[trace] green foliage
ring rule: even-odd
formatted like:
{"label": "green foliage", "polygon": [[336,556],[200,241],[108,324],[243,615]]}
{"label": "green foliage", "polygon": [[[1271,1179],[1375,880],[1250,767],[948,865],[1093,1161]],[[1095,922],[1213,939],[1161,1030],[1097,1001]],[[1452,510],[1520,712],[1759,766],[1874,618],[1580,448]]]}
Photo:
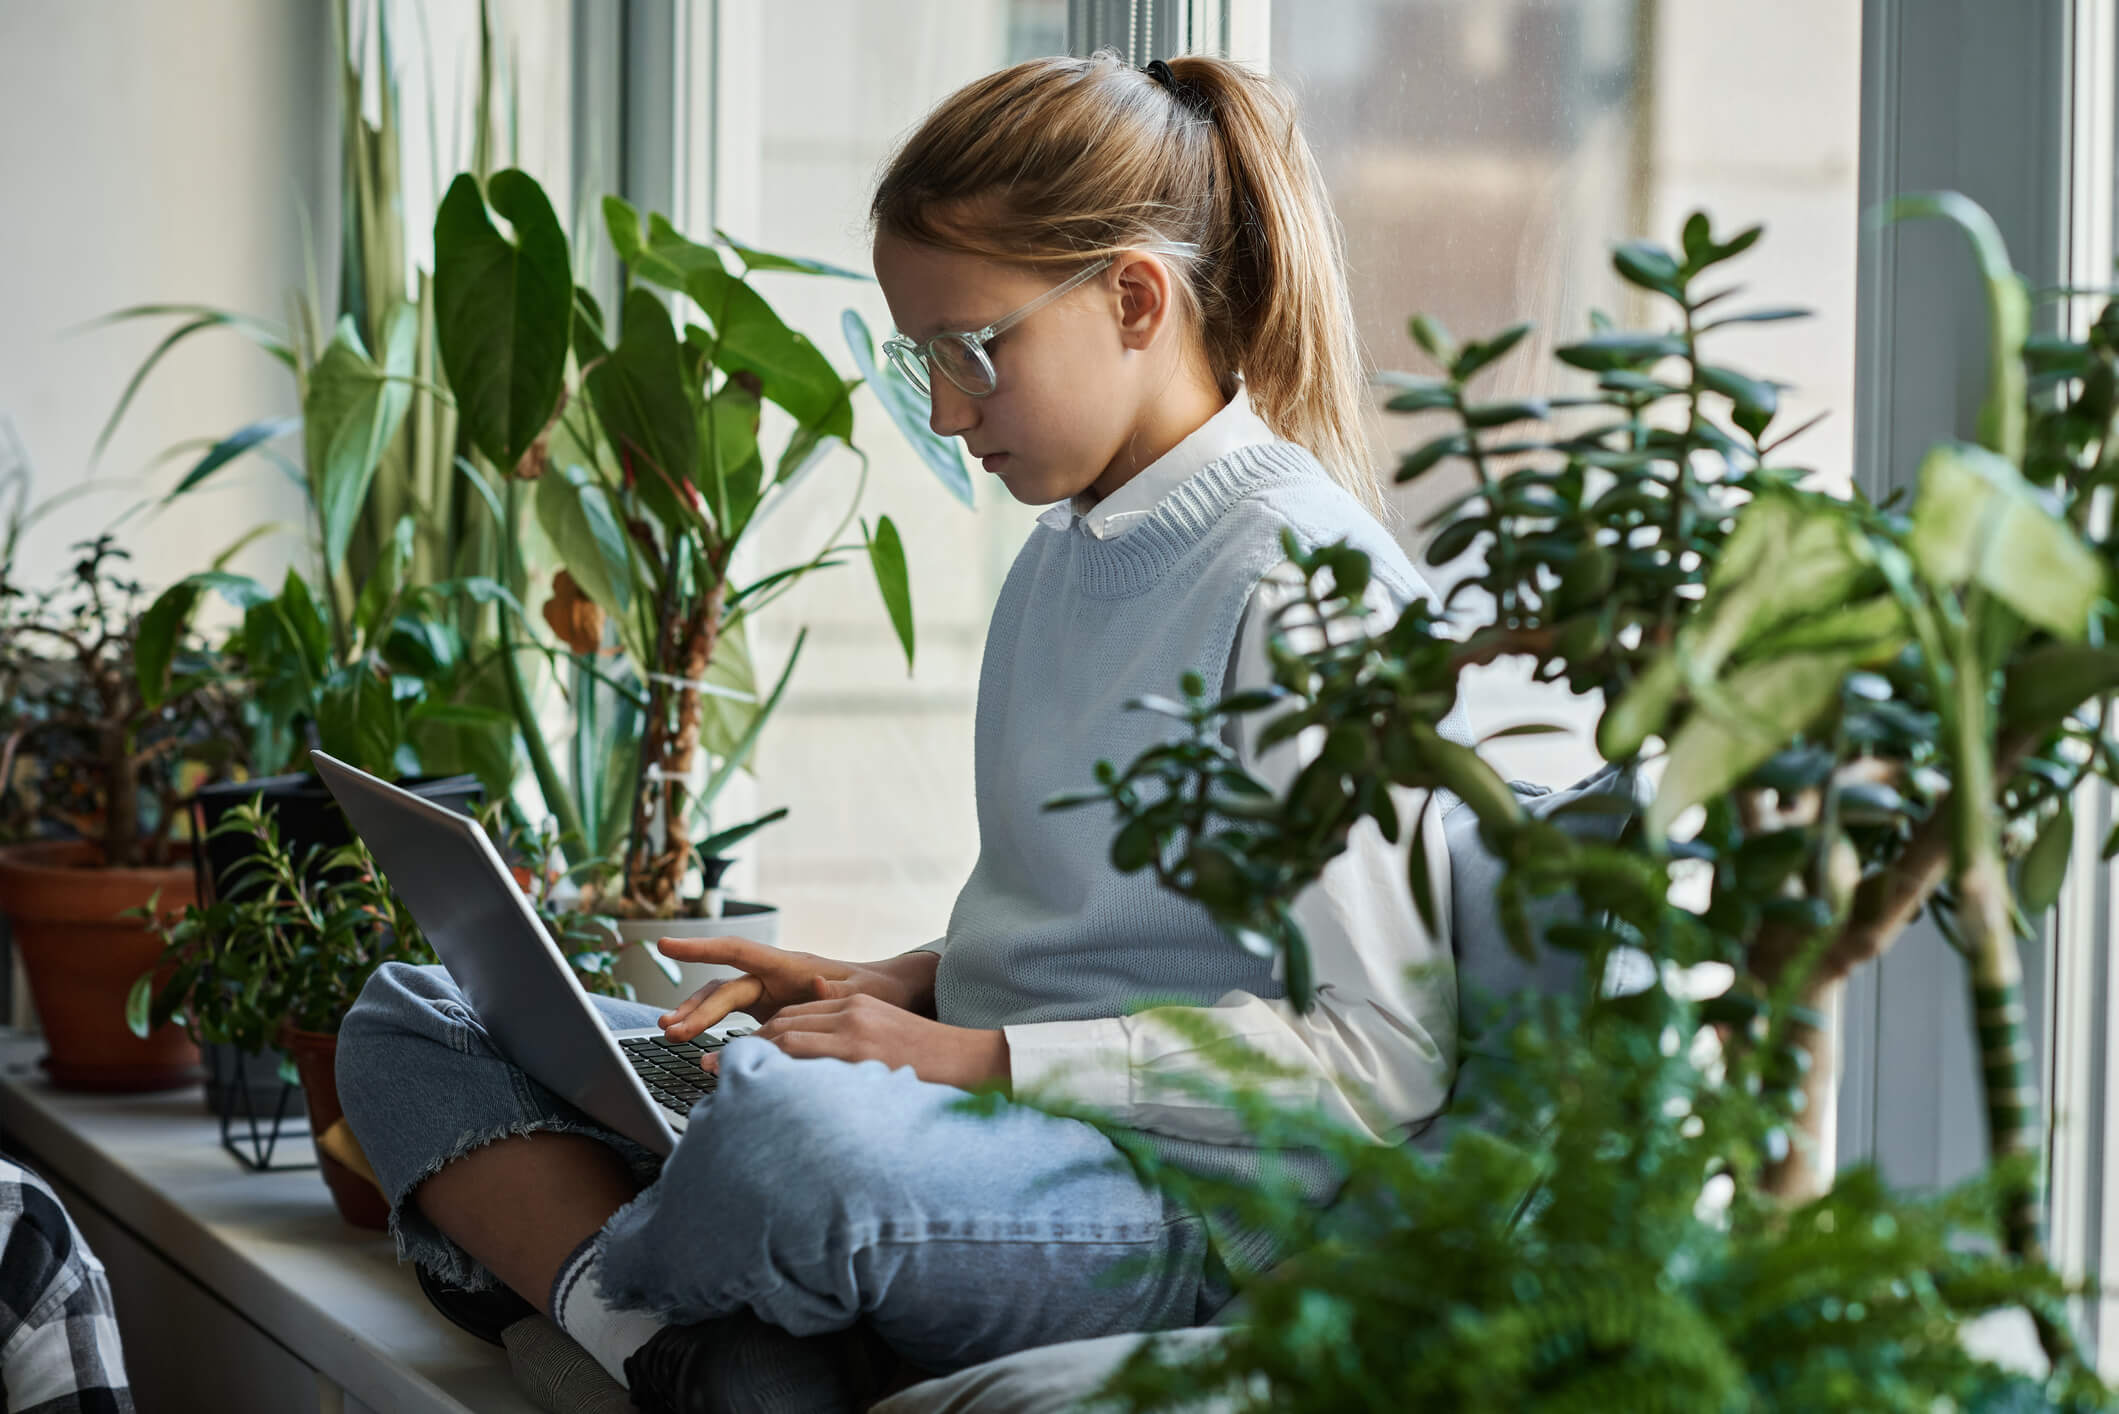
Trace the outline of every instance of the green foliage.
{"label": "green foliage", "polygon": [[253,1053],[278,1044],[282,1026],[334,1034],[373,970],[387,962],[430,963],[436,960],[410,915],[378,873],[361,842],[327,851],[313,845],[298,855],[281,841],[276,815],[255,798],[233,807],[213,832],[255,840],[254,849],[226,881],[225,895],[208,907],[193,903],[174,919],[159,914],[152,903],[134,912],[164,940],[158,966],[135,981],[126,1008],[128,1024],[138,1036],[174,1020],[198,1043],[228,1043]]}
{"label": "green foliage", "polygon": [[[470,179],[460,179],[434,231],[444,314],[438,334],[454,383],[524,364],[533,345],[540,376],[508,384],[509,454],[532,428],[544,429],[516,473],[536,480],[535,514],[566,568],[545,615],[573,661],[575,734],[568,775],[545,745],[526,690],[512,699],[539,784],[573,863],[616,862],[614,910],[630,916],[668,916],[693,902],[678,896],[696,851],[688,838],[751,751],[784,690],[794,655],[768,693],[751,659],[747,622],[805,578],[858,552],[868,565],[910,667],[915,639],[909,575],[897,528],[885,517],[856,544],[841,544],[865,488],[868,461],[854,444],[851,381],[804,334],[788,326],[753,282],[759,271],[846,278],[850,271],[748,248],[721,233],[704,245],[614,196],[603,202],[604,231],[629,280],[615,327],[581,291],[558,294],[573,257],[540,215],[549,208],[529,176],[502,171],[487,185],[488,197],[515,225],[519,245],[497,234]],[[846,512],[816,555],[737,585],[728,570],[746,534],[784,501],[830,446],[852,448],[861,466]],[[886,378],[876,387],[904,433],[950,489],[968,493],[969,479],[954,448],[891,403],[904,394]],[[785,444],[773,455],[759,441],[768,404],[791,419]],[[709,759],[703,786],[687,780],[700,753]],[[457,291],[474,278],[491,286],[479,299]],[[865,335],[854,359],[875,374]],[[532,292],[501,276],[535,273]],[[534,638],[519,646],[559,656]],[[512,535],[506,551],[524,569]]]}
{"label": "green foliage", "polygon": [[[173,860],[183,798],[200,785],[250,765],[238,730],[246,703],[240,685],[226,681],[225,665],[215,654],[144,607],[145,589],[122,569],[129,556],[108,533],[73,547],[79,554],[60,586],[35,592],[14,578],[11,533],[8,558],[0,564],[0,838],[11,841],[70,836],[95,841],[103,864],[165,866]],[[161,686],[153,695],[141,692],[131,664],[147,651],[155,654]]]}
{"label": "green foliage", "polygon": [[1245,1315],[1220,1343],[1174,1355],[1146,1345],[1109,1383],[1110,1408],[1179,1409],[1203,1390],[1233,1390],[1235,1409],[1563,1411],[1898,1411],[2113,1408],[2109,1393],[2080,1371],[2046,1383],[2010,1374],[1968,1353],[1959,1337],[1965,1321],[2018,1303],[2056,1309],[2068,1291],[2047,1269],[2022,1266],[1996,1250],[1998,1174],[1932,1198],[1892,1195],[1867,1168],[1846,1172],[1828,1195],[1788,1207],[1759,1194],[1756,1183],[1777,1110],[1757,1059],[1706,1056],[1699,1013],[1653,992],[1632,997],[1547,997],[1528,1002],[1483,1047],[1508,1059],[1468,1072],[1439,1152],[1383,1146],[1258,1102],[1256,1086],[1240,1082],[1191,1086],[1246,1115],[1258,1143],[1324,1150],[1349,1176],[1336,1204],[1309,1208],[1293,1183],[1228,1184],[1160,1166],[1135,1130],[1104,1128],[1152,1178],[1222,1224],[1272,1232],[1297,1254],[1264,1272],[1235,1274]]}
{"label": "green foliage", "polygon": [[132,669],[144,701],[158,703],[171,691],[171,655],[207,592],[216,593],[243,614],[221,643],[214,671],[217,681],[247,690],[254,762],[266,774],[302,763],[312,746],[385,778],[417,773],[430,767],[416,743],[421,727],[432,724],[489,729],[510,722],[505,712],[464,699],[477,669],[447,610],[458,602],[494,603],[519,618],[521,609],[505,586],[483,576],[423,585],[409,579],[415,529],[408,516],[355,602],[348,623],[334,623],[324,602],[297,570],[289,569],[277,595],[250,577],[215,570],[190,576],[165,590],[143,617]]}
{"label": "green foliage", "polygon": [[[2118,670],[2110,586],[2119,540],[2088,532],[2092,492],[2119,479],[2119,314],[2108,306],[2084,340],[2027,339],[2023,290],[1984,214],[1947,195],[1898,208],[1956,218],[1972,237],[1995,319],[1981,444],[1936,447],[1908,506],[1821,493],[1785,454],[1778,383],[1729,366],[1722,337],[1797,311],[1726,311],[1720,267],[1757,242],[1757,228],[1722,236],[1695,214],[1674,251],[1639,241],[1618,248],[1613,268],[1668,315],[1665,327],[1622,331],[1603,320],[1555,356],[1593,386],[1564,396],[1495,403],[1470,388],[1524,340],[1521,327],[1467,342],[1423,318],[1410,331],[1441,375],[1381,375],[1392,411],[1447,422],[1419,433],[1400,480],[1461,466],[1473,484],[1431,520],[1430,562],[1478,556],[1448,602],[1475,590],[1495,606],[1491,620],[1467,626],[1416,601],[1385,627],[1363,613],[1370,564],[1345,546],[1286,544],[1303,592],[1274,630],[1272,691],[1136,703],[1182,725],[1170,741],[1049,807],[1114,806],[1112,860],[1198,902],[1240,946],[1279,957],[1292,1001],[1307,1006],[1313,970],[1288,904],[1370,819],[1392,840],[1404,826],[1387,787],[1454,791],[1504,868],[1493,913],[1512,947],[1580,952],[1593,990],[1572,1005],[1517,999],[1538,1017],[1439,1158],[1339,1147],[1356,1180],[1333,1219],[1297,1213],[1291,1191],[1215,1192],[1157,1173],[1192,1202],[1226,1207],[1305,1253],[1253,1287],[1260,1316],[1192,1381],[1132,1370],[1134,1393],[1268,1379],[1276,1408],[1867,1409],[2110,1407],[2083,1368],[2041,1242],[2038,1112],[2031,1104],[2017,938],[2061,892],[2073,844],[2072,792],[2093,774],[2119,783],[2119,743],[2106,733]],[[1868,1174],[1806,1177],[1821,1007],[1924,908],[1965,958],[1977,1008],[1992,1171],[1937,1201],[1890,1195]],[[1626,818],[1602,838],[1527,813],[1475,752],[1436,737],[1465,670],[1509,655],[1605,704],[1596,739],[1628,785],[1658,779],[1650,797],[1577,801]],[[2057,1372],[2047,1389],[2009,1392],[1958,1347],[1964,1318],[2012,1302],[2027,1308]],[[1219,736],[1237,713],[1268,713],[1261,742],[1321,727],[1323,746],[1281,798],[1241,776]],[[1596,987],[1622,951],[1665,969],[1720,962],[1735,981],[1697,1017],[1656,987],[1617,998]],[[1263,1145],[1327,1143],[1239,1087],[1227,1096]],[[1416,837],[1408,888],[1431,922],[1435,904]],[[1705,1021],[1724,1043],[1706,1070],[1689,1059]],[[1712,1180],[1729,1187],[1718,1214],[1694,1210]]]}

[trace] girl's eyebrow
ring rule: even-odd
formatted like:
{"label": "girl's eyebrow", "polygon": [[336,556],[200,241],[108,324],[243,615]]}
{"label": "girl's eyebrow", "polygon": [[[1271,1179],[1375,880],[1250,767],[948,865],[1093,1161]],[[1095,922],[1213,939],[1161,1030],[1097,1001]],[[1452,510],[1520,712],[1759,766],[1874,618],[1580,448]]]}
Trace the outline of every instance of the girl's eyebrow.
{"label": "girl's eyebrow", "polygon": [[916,337],[917,341],[923,342],[927,339],[945,332],[971,332],[984,327],[986,321],[946,320],[926,327]]}

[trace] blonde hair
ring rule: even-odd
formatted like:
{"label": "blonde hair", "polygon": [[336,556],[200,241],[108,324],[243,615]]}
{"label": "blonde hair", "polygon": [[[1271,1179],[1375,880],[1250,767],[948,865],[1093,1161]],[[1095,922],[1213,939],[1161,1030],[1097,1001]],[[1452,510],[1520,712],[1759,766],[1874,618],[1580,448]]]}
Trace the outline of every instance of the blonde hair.
{"label": "blonde hair", "polygon": [[902,239],[1019,264],[1059,266],[1127,249],[1149,249],[1172,263],[1221,392],[1231,396],[1240,373],[1256,411],[1277,436],[1310,449],[1336,481],[1379,518],[1386,509],[1363,429],[1366,388],[1344,272],[1343,238],[1288,92],[1271,78],[1232,61],[1200,55],[1169,60],[1174,89],[1106,50],[1091,57],[1034,59],[976,80],[945,99],[895,153],[880,181],[869,211],[874,228]]}

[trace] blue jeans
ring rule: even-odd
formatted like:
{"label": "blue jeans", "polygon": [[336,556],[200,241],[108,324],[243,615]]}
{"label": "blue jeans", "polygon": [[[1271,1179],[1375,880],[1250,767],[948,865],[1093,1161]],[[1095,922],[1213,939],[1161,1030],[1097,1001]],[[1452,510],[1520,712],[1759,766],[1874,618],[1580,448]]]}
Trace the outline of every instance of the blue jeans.
{"label": "blue jeans", "polygon": [[[763,1040],[739,1038],[723,1050],[718,1089],[700,1101],[676,1150],[666,1161],[589,1120],[502,1056],[445,970],[388,964],[375,973],[341,1027],[336,1076],[345,1114],[388,1195],[400,1255],[461,1286],[490,1288],[497,1280],[427,1221],[407,1195],[450,1160],[497,1138],[540,1131],[576,1132],[600,1139],[623,1157],[643,1189],[603,1227],[603,1279],[607,1299],[685,1324],[748,1309],[798,1336],[835,1330],[865,1319],[907,1361],[939,1373],[1056,1341],[1205,1323],[1231,1296],[1202,1222],[1138,1181],[1112,1144],[1092,1126],[1007,1103],[992,1117],[956,1112],[963,1092],[875,1062],[790,1058]],[[613,1030],[654,1025],[654,1007],[593,997],[596,1008]]]}

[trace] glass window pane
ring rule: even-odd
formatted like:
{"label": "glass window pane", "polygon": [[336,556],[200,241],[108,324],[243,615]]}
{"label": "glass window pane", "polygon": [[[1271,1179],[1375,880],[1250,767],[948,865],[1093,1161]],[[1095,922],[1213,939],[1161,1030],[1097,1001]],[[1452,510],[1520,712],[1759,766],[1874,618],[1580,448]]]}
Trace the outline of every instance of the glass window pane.
{"label": "glass window pane", "polygon": [[[1566,382],[1549,349],[1582,333],[1593,308],[1626,322],[1651,315],[1610,272],[1609,247],[1635,235],[1672,243],[1687,212],[1705,206],[1721,230],[1764,222],[1767,238],[1734,269],[1750,301],[1811,307],[1815,320],[1732,331],[1719,343],[1735,366],[1795,383],[1784,399],[1784,427],[1829,408],[1834,416],[1793,448],[1832,485],[1850,481],[1861,7],[1838,0],[1791,0],[1755,7],[1618,0],[1286,0],[1272,6],[1271,69],[1293,87],[1346,235],[1356,317],[1373,366],[1427,372],[1405,329],[1413,312],[1436,314],[1458,335],[1477,336],[1529,319],[1539,330],[1491,376],[1496,396],[1558,390]],[[1575,725],[1573,737],[1521,737],[1493,744],[1492,753],[1517,775],[1562,785],[1595,763],[1586,734],[1599,705],[1533,689],[1505,664],[1478,682],[1471,705],[1482,729],[1535,719]],[[1429,537],[1420,523],[1470,482],[1467,470],[1395,491],[1402,541],[1415,550]],[[1379,466],[1414,443],[1420,423],[1378,413],[1372,423]],[[1439,582],[1462,577],[1459,566],[1431,572]]]}
{"label": "glass window pane", "polygon": [[[757,808],[791,807],[791,816],[756,840],[754,885],[738,885],[783,909],[786,945],[847,957],[884,956],[938,937],[977,853],[971,766],[972,719],[984,629],[1002,577],[1039,509],[1018,504],[972,462],[976,510],[946,494],[865,390],[856,395],[856,437],[871,460],[860,510],[870,524],[888,514],[905,541],[917,630],[917,671],[910,677],[865,559],[856,551],[767,610],[752,639],[761,676],[779,670],[798,628],[810,630],[802,663],[757,756]],[[762,180],[756,244],[864,270],[871,268],[865,206],[888,155],[931,106],[963,83],[1023,58],[1065,49],[1066,0],[821,0],[763,9],[763,90],[801,97],[765,104],[758,122]],[[825,460],[748,546],[745,574],[769,573],[834,543],[859,545],[857,523],[831,538],[853,495],[861,464],[842,451]],[[842,369],[852,365],[839,335],[841,309],[858,309],[877,342],[891,332],[888,310],[874,285],[766,275],[758,283],[791,324],[816,336]],[[723,806],[727,820],[745,819],[746,801]],[[775,448],[785,428],[770,423],[761,434]]]}

